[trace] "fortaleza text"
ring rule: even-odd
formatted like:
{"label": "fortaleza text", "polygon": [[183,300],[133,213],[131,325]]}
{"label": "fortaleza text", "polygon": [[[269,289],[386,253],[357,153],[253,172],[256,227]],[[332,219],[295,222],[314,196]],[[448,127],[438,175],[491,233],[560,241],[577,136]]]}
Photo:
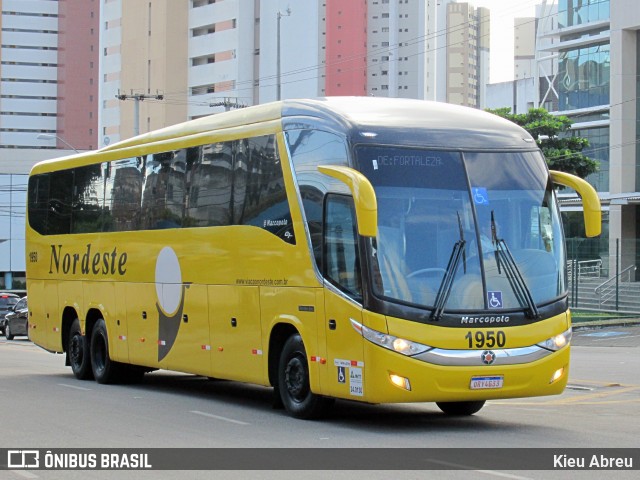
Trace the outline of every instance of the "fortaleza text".
{"label": "fortaleza text", "polygon": [[633,457],[608,457],[604,455],[593,455],[590,457],[571,457],[562,453],[561,455],[554,455],[554,460],[553,467],[556,468],[566,469],[585,468],[598,469],[633,468]]}
{"label": "fortaleza text", "polygon": [[87,243],[85,252],[63,252],[63,245],[51,245],[50,269],[49,274],[60,273],[67,275],[82,274],[86,275],[90,274],[97,275],[118,275],[122,276],[126,273],[127,253],[125,252],[120,253],[115,246],[111,252],[92,252],[92,245]]}

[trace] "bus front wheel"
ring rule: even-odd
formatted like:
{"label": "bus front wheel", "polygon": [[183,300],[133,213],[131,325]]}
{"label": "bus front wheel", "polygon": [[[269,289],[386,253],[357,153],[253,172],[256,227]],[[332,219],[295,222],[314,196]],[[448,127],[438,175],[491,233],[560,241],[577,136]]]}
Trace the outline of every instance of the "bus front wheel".
{"label": "bus front wheel", "polygon": [[87,380],[93,378],[91,362],[89,352],[89,343],[86,336],[82,335],[79,319],[76,318],[71,325],[68,338],[67,353],[70,366],[75,377],[80,380]]}
{"label": "bus front wheel", "polygon": [[437,405],[445,414],[455,416],[465,416],[472,415],[478,412],[484,405],[486,401],[473,401],[451,402],[436,402]]}
{"label": "bus front wheel", "polygon": [[278,372],[278,389],[284,407],[289,414],[296,418],[307,419],[319,418],[325,414],[333,403],[333,400],[312,393],[310,388],[308,363],[305,348],[300,334],[295,334],[288,338],[283,347],[280,357]]}
{"label": "bus front wheel", "polygon": [[120,364],[111,360],[109,355],[108,340],[106,325],[104,319],[100,319],[96,322],[91,335],[90,350],[91,366],[94,378],[98,383],[102,384],[117,383],[120,379]]}

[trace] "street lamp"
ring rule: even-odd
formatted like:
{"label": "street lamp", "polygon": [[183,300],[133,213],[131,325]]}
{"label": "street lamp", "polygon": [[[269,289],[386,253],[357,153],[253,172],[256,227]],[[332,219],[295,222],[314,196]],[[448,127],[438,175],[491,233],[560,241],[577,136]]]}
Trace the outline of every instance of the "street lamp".
{"label": "street lamp", "polygon": [[277,70],[277,100],[281,100],[281,61],[280,32],[280,23],[283,16],[291,16],[291,10],[288,6],[285,14],[281,13],[278,9],[277,16]]}
{"label": "street lamp", "polygon": [[42,140],[52,140],[56,139],[73,150],[78,153],[80,153],[77,149],[67,142],[62,138],[54,134],[50,134],[42,133],[37,135],[37,139]]}

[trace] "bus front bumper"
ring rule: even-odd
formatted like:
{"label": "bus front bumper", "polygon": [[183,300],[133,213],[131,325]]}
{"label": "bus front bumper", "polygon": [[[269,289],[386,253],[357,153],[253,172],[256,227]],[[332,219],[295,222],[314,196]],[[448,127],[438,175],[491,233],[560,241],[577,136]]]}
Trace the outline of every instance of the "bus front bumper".
{"label": "bus front bumper", "polygon": [[534,348],[501,350],[435,351],[413,357],[408,357],[370,343],[365,342],[364,355],[364,394],[362,400],[372,403],[471,401],[480,400],[555,395],[563,392],[568,380],[570,352],[569,345],[555,352]]}

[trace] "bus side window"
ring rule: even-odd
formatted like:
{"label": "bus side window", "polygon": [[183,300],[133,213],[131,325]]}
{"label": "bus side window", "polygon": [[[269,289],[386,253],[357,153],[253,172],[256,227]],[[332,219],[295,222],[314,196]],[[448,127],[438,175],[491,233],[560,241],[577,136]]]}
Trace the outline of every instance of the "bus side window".
{"label": "bus side window", "polygon": [[105,222],[105,231],[127,231],[138,230],[141,213],[141,199],[143,184],[145,163],[143,157],[132,157],[111,162],[106,181],[105,194],[105,214],[107,218]]}
{"label": "bus side window", "polygon": [[360,299],[362,295],[360,265],[357,242],[357,232],[353,200],[349,197],[341,195],[330,194],[326,196],[325,210],[324,239],[325,261],[325,275],[335,285],[356,299]]}
{"label": "bus side window", "polygon": [[296,179],[299,189],[303,208],[313,250],[313,256],[319,270],[321,269],[322,257],[323,205],[324,195],[328,192],[332,192],[350,194],[347,186],[341,182],[321,173],[316,169],[320,165],[336,165],[349,166],[347,146],[344,138],[336,134],[318,130],[303,129],[301,130],[287,130],[286,135],[287,143],[292,156]]}
{"label": "bus side window", "polygon": [[74,175],[71,230],[70,233],[85,233],[102,231],[103,220],[104,188],[103,170],[101,164],[95,164],[82,167],[78,167],[74,169]]}
{"label": "bus side window", "polygon": [[67,234],[71,232],[71,223],[74,170],[62,170],[51,174],[49,197],[48,220],[48,234]]}
{"label": "bus side window", "polygon": [[204,227],[209,226],[224,226],[231,225],[231,194],[233,158],[232,142],[219,142],[203,145],[199,158],[190,165],[189,177],[188,200],[186,212],[189,219],[188,226]]}
{"label": "bus side window", "polygon": [[49,186],[50,174],[46,173],[33,176],[29,179],[28,188],[28,217],[30,226],[39,233],[45,235],[49,233],[48,219],[49,199]]}
{"label": "bus side window", "polygon": [[182,227],[185,191],[185,170],[186,166],[184,150],[177,150],[158,153],[147,156],[144,184],[142,193],[141,212],[142,229],[155,229],[178,228]]}
{"label": "bus side window", "polygon": [[296,244],[284,180],[283,172],[274,135],[266,135],[237,142],[236,151],[234,181],[234,223],[241,225],[251,225],[264,229],[287,243]]}

